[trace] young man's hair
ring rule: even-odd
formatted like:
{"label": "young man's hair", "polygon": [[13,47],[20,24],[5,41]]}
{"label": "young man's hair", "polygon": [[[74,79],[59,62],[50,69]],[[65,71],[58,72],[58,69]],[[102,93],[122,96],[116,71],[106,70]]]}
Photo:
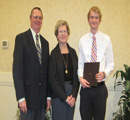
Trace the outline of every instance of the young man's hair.
{"label": "young man's hair", "polygon": [[89,19],[91,11],[93,11],[98,14],[99,14],[99,18],[101,22],[102,16],[102,14],[100,10],[97,6],[92,6],[94,7],[91,7],[89,11],[87,16],[88,18]]}

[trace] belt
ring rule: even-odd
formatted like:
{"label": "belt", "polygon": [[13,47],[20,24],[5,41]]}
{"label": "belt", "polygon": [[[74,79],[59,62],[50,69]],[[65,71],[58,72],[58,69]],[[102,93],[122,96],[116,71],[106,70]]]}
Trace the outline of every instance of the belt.
{"label": "belt", "polygon": [[106,84],[104,82],[100,82],[100,84],[99,82],[97,86],[100,86]]}
{"label": "belt", "polygon": [[101,82],[96,85],[98,86],[92,86],[89,88],[95,88],[105,84],[105,82]]}

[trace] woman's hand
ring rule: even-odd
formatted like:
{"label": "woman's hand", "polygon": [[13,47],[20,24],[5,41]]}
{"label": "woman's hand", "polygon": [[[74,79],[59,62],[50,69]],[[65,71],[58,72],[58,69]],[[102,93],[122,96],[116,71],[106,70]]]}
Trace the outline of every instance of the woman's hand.
{"label": "woman's hand", "polygon": [[66,101],[72,108],[75,104],[75,98],[73,97],[71,96],[73,95],[69,96],[68,96]]}

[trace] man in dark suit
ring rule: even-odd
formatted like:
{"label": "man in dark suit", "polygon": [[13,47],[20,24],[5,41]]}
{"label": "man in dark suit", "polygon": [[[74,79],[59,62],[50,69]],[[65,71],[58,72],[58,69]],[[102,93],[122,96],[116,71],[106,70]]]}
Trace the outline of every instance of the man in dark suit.
{"label": "man in dark suit", "polygon": [[16,92],[16,96],[18,101],[19,109],[20,107],[21,119],[24,120],[44,120],[45,108],[47,111],[50,107],[51,102],[50,99],[47,99],[47,96],[49,96],[48,87],[48,71],[49,51],[49,47],[48,43],[39,33],[42,25],[43,15],[41,9],[38,7],[36,7],[32,9],[30,16],[30,29],[25,32],[20,34],[16,36],[14,53],[13,55],[14,59],[13,64],[13,75],[15,88]]}

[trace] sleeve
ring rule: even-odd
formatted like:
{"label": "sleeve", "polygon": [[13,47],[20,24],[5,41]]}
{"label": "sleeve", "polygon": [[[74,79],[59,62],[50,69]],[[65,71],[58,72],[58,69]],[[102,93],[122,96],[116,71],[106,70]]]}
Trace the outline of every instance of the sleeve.
{"label": "sleeve", "polygon": [[81,77],[83,77],[83,73],[84,65],[85,60],[83,51],[82,47],[83,49],[81,42],[81,41],[80,39],[79,46],[79,51],[78,64],[78,75],[79,79]]}
{"label": "sleeve", "polygon": [[79,88],[79,83],[77,71],[78,67],[78,60],[77,55],[75,50],[74,51],[75,64],[75,69],[73,75],[74,80],[73,83],[72,96],[75,97],[76,100],[77,96]]}
{"label": "sleeve", "polygon": [[16,36],[15,42],[15,46],[13,56],[13,73],[14,85],[15,87],[17,100],[22,99],[20,98],[25,98],[24,86],[23,79],[23,46],[22,39],[19,34],[18,36]]}
{"label": "sleeve", "polygon": [[112,44],[110,38],[108,38],[106,52],[106,58],[105,67],[105,71],[104,71],[106,74],[106,78],[111,74],[114,69],[114,60],[113,51]]}
{"label": "sleeve", "polygon": [[67,94],[66,93],[59,82],[58,77],[56,71],[56,55],[55,55],[52,53],[50,57],[49,68],[49,82],[52,90],[52,94],[54,92],[61,100],[66,101],[67,97]]}

